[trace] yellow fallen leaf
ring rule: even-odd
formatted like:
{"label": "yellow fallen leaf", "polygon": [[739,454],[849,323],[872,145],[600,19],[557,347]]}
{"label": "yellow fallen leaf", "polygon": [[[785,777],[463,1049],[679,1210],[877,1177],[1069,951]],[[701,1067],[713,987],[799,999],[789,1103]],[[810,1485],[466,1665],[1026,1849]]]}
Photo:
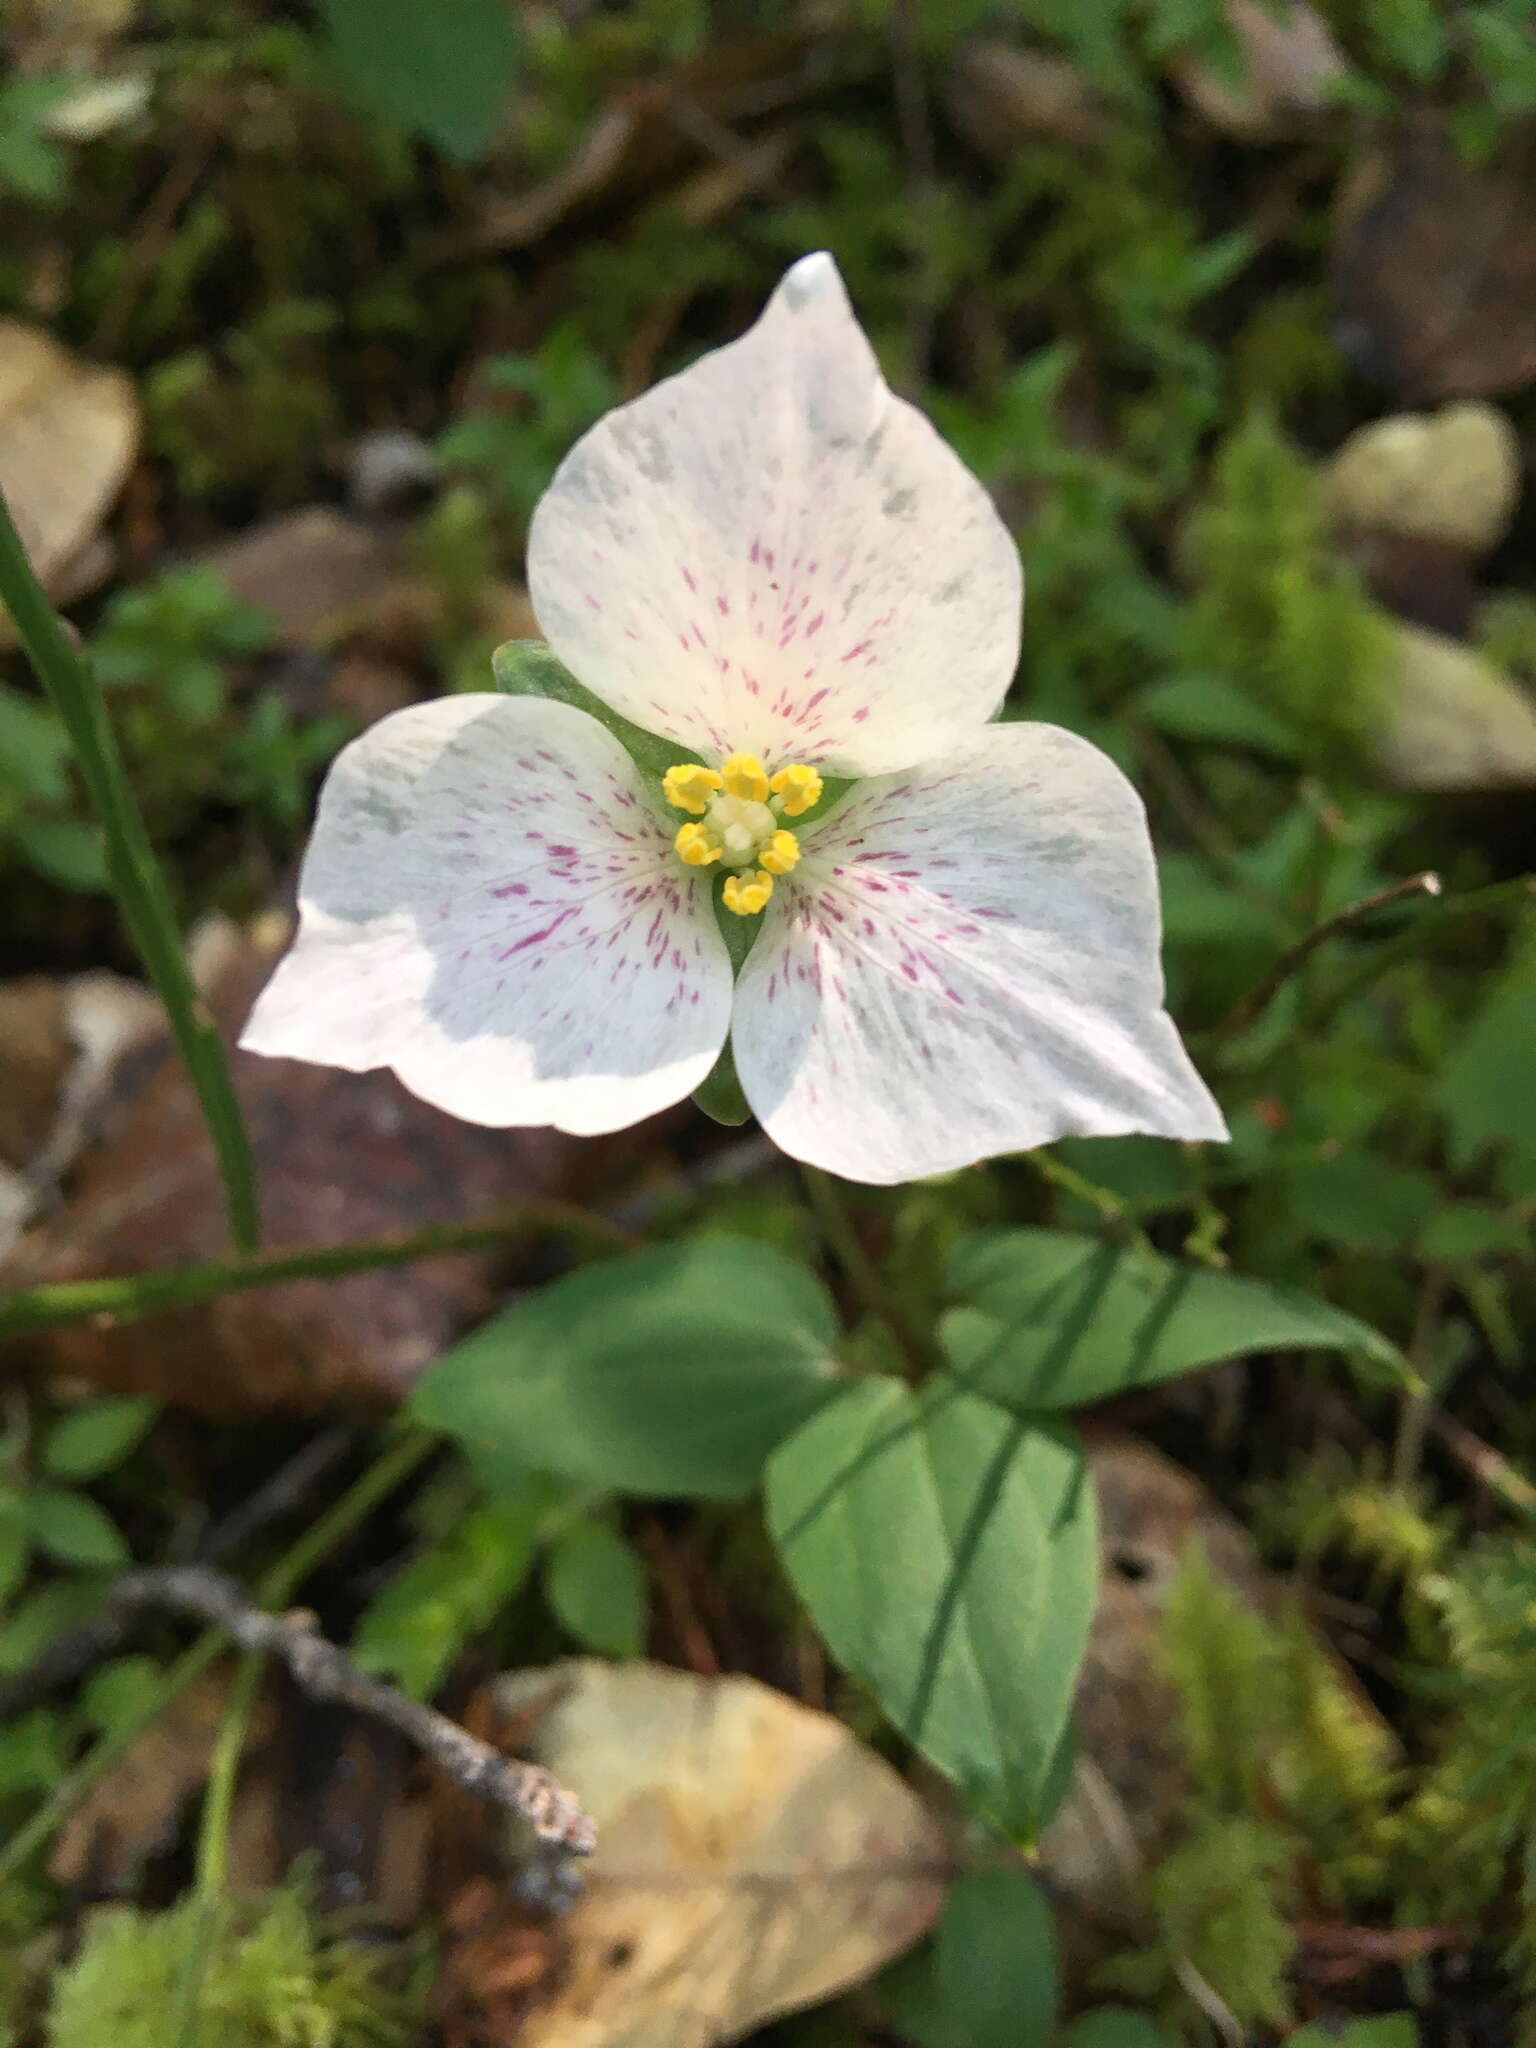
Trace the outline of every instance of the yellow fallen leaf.
{"label": "yellow fallen leaf", "polygon": [[18,322],[0,319],[0,481],[19,531],[44,587],[53,586],[96,533],[120,490],[138,444],[139,412],[133,384],[124,372],[87,363],[67,352],[44,331]]}
{"label": "yellow fallen leaf", "polygon": [[583,1870],[586,1889],[559,1929],[568,1951],[549,2000],[522,2017],[517,2048],[709,2048],[739,2039],[772,2017],[822,2000],[872,1974],[925,1931],[937,1910],[948,1874],[944,1838],[936,1821],[893,1769],[838,1722],[743,1676],[709,1678],[651,1664],[574,1659],[548,1669],[514,1674],[498,1687],[498,1706],[515,1717],[551,1700],[525,1749],[575,1790],[599,1826],[599,1848]]}

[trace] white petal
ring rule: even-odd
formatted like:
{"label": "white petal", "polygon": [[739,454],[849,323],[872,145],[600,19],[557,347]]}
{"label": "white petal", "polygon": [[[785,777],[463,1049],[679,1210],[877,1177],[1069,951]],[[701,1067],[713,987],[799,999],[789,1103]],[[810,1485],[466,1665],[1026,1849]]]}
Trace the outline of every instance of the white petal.
{"label": "white petal", "polygon": [[996,711],[1017,664],[1023,584],[1018,552],[984,489],[922,415],[886,387],[830,255],[816,254],[794,265],[749,333],[605,417],[566,457],[534,515],[528,555],[529,586],[542,631],[579,680],[632,720],[716,758],[743,749],[775,766],[801,758],[848,776],[897,769],[960,743]]}
{"label": "white petal", "polygon": [[862,784],[809,840],[801,866],[779,886],[737,985],[732,1037],[741,1084],[761,1124],[783,1151],[854,1180],[888,1185],[1068,1136],[1145,1132],[1188,1139],[1225,1137],[1225,1125],[1163,1009],[1156,876],[1141,803],[1119,770],[1087,741],[1047,724],[1007,724],[923,769]]}
{"label": "white petal", "polygon": [[413,1093],[466,1120],[490,1126],[549,1125],[584,1135],[625,1127],[685,1097],[703,1080],[722,1046],[729,1015],[731,973],[705,880],[681,869],[627,754],[595,720],[565,704],[470,694],[409,708],[381,721],[344,750],[328,776],[300,882],[300,935],[256,1005],[241,1041],[248,1050],[362,1071],[388,1065]]}

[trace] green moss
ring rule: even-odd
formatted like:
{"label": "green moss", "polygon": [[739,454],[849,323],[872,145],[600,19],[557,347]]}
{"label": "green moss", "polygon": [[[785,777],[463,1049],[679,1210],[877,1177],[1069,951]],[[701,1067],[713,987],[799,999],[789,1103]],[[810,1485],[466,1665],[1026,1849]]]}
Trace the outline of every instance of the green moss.
{"label": "green moss", "polygon": [[1197,585],[1187,624],[1190,666],[1239,687],[1291,726],[1305,756],[1321,766],[1346,768],[1360,761],[1378,719],[1392,659],[1392,626],[1370,601],[1352,569],[1335,555],[1326,537],[1323,513],[1311,470],[1262,409],[1254,411],[1222,442],[1212,467],[1208,497],[1190,519],[1186,559]]}
{"label": "green moss", "polygon": [[1160,1644],[1163,1664],[1179,1695],[1191,1790],[1183,1840],[1144,1880],[1144,1899],[1158,1934],[1146,1948],[1114,1962],[1103,1981],[1141,1997],[1162,1997],[1187,2015],[1191,1969],[1243,2023],[1282,2024],[1290,2010],[1284,1973],[1295,1947],[1288,1912],[1303,1888],[1343,1908],[1375,1896],[1386,1869],[1396,1770],[1394,1741],[1354,1696],[1298,1615],[1264,1616],[1214,1574],[1200,1545],[1190,1545],[1169,1592]]}
{"label": "green moss", "polygon": [[[420,2038],[425,2018],[419,1998],[389,1983],[387,1962],[378,1951],[326,1933],[312,1917],[302,1891],[289,1887],[260,1901],[226,1905],[207,1953],[197,2021],[189,2048],[408,2048]],[[127,1907],[106,1909],[93,1918],[78,1953],[54,1980],[44,2037],[49,2048],[167,2048],[182,1979],[204,1934],[201,1903],[191,1899],[162,1914],[148,1914]]]}

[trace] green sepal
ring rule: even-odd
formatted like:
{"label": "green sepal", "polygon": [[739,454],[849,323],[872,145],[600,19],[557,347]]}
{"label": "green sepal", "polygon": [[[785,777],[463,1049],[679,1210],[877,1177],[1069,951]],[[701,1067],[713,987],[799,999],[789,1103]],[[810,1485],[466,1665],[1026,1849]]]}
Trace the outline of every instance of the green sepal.
{"label": "green sepal", "polygon": [[658,785],[668,768],[680,762],[698,763],[701,757],[689,747],[647,731],[621,716],[571,674],[543,641],[513,640],[498,646],[491,659],[496,689],[508,695],[538,697],[571,705],[595,719],[621,743],[643,775]]}
{"label": "green sepal", "polygon": [[750,1120],[752,1113],[739,1081],[730,1043],[728,1039],[716,1063],[692,1097],[697,1107],[712,1120],[725,1127],[739,1127]]}

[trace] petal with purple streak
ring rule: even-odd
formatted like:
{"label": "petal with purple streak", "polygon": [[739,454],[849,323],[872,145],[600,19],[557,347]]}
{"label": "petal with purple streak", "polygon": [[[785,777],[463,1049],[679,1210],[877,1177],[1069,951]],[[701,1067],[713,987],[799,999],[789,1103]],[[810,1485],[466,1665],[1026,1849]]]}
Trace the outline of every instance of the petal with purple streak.
{"label": "petal with purple streak", "polygon": [[1017,666],[1022,590],[1018,552],[984,489],[920,413],[888,390],[830,256],[818,253],[794,265],[750,332],[607,416],[566,457],[534,515],[527,565],[535,610],[553,649],[583,683],[631,720],[717,759],[742,748],[775,765],[802,758],[843,776],[898,769],[962,742],[995,712]]}
{"label": "petal with purple streak", "polygon": [[469,694],[408,708],[375,725],[339,755],[328,777],[300,880],[300,935],[259,1000],[241,1041],[250,1050],[361,1071],[390,1066],[412,1092],[469,1121],[495,1126],[550,1125],[581,1135],[620,1129],[687,1096],[708,1073],[726,1036],[732,976],[705,880],[681,868],[625,750],[591,717],[562,703]]}
{"label": "petal with purple streak", "polygon": [[1154,862],[1139,798],[1109,758],[1076,736],[1045,724],[1008,724],[921,768],[864,782],[807,842],[800,867],[778,890],[737,985],[731,1036],[745,1096],[768,1134],[786,1152],[854,1180],[893,1184],[1070,1135],[1146,1132],[1183,1139],[1224,1138],[1225,1125],[1162,1007],[1159,912]]}

